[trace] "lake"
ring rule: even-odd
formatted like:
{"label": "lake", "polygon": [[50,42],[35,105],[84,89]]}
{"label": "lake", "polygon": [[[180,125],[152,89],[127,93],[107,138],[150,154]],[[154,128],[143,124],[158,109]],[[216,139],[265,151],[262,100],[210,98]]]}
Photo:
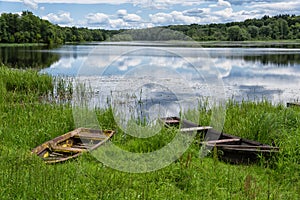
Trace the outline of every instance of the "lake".
{"label": "lake", "polygon": [[76,45],[65,45],[58,48],[50,49],[43,47],[0,47],[0,61],[10,66],[19,68],[34,67],[40,67],[42,73],[47,73],[54,76],[63,76],[78,77],[74,79],[87,82],[90,86],[90,90],[101,100],[93,104],[102,104],[107,101],[108,96],[114,95],[119,103],[141,99],[151,101],[155,105],[159,102],[163,107],[165,102],[184,101],[198,97],[212,97],[216,99],[234,99],[238,101],[267,99],[275,103],[284,103],[298,100],[300,96],[299,82],[300,78],[300,48],[280,47],[262,47],[258,48],[250,47],[184,47],[162,43],[126,42],[112,43],[104,42],[102,43],[91,43]]}

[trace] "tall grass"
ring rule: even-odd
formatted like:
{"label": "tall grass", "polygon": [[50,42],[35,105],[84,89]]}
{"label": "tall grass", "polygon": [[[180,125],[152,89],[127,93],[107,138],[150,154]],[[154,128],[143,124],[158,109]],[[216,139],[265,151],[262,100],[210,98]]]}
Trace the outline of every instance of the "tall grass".
{"label": "tall grass", "polygon": [[[269,144],[273,142],[280,147],[280,154],[268,165],[231,165],[217,160],[217,156],[200,159],[199,154],[199,147],[197,143],[192,144],[186,153],[166,168],[153,172],[142,174],[133,174],[121,172],[103,165],[87,153],[77,159],[60,164],[46,165],[36,156],[31,154],[30,150],[40,144],[54,137],[74,129],[74,123],[71,106],[67,103],[61,104],[40,101],[39,96],[46,94],[53,89],[51,78],[34,72],[10,70],[0,68],[0,89],[5,98],[0,104],[0,199],[299,199],[300,177],[300,130],[299,126],[300,114],[300,108],[287,108],[282,105],[273,105],[268,101],[256,102],[240,102],[228,101],[224,132],[230,133]],[[125,136],[115,123],[111,109],[102,110],[98,109],[96,113],[102,128],[115,129],[119,132],[113,139],[113,143],[126,150],[134,152],[150,152],[161,148],[176,135],[175,129],[163,129],[159,134],[146,140]],[[209,124],[210,112],[204,103],[199,109],[201,113],[199,121],[203,126]],[[35,78],[36,84],[30,79]],[[21,86],[22,82],[26,86]],[[14,98],[10,97],[13,93]],[[16,85],[12,87],[7,85]]]}
{"label": "tall grass", "polygon": [[16,70],[10,69],[4,66],[0,66],[0,90],[2,94],[2,99],[11,100],[15,99],[17,100],[21,98],[37,98],[50,94],[48,93],[53,91],[52,78],[46,75],[39,75],[38,71],[32,70]]}

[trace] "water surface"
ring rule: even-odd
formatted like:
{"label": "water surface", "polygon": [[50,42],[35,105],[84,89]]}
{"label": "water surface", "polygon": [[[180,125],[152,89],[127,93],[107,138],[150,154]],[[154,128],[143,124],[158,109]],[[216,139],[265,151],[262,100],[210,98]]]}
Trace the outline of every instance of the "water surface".
{"label": "water surface", "polygon": [[[214,90],[212,81],[220,81],[224,85],[215,87],[223,87],[226,98],[232,98],[238,101],[245,100],[257,100],[266,99],[276,103],[298,100],[300,96],[299,84],[300,68],[300,49],[289,46],[284,46],[268,48],[264,47],[257,48],[251,47],[215,47],[199,48],[177,47],[168,45],[143,43],[93,43],[80,45],[67,45],[51,50],[43,48],[30,47],[0,47],[0,58],[2,63],[15,67],[26,67],[39,66],[43,68],[42,72],[55,76],[82,76],[89,80],[95,94],[104,93],[108,94],[113,90],[130,90],[134,84],[138,83],[134,78],[144,80],[143,84],[150,83],[157,84],[153,78],[165,79],[169,84],[167,90],[174,93],[173,88],[182,88],[182,93],[191,93],[201,96],[211,96]],[[215,89],[220,92],[219,88]]]}

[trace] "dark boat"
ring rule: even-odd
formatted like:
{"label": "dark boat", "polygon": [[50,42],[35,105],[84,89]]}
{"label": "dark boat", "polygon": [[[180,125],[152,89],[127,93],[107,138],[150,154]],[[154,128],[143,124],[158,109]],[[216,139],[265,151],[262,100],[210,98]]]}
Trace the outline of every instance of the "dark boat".
{"label": "dark boat", "polygon": [[287,102],[287,107],[299,106],[298,107],[300,106],[300,102]]}
{"label": "dark boat", "polygon": [[40,145],[32,150],[32,153],[36,154],[40,157],[47,163],[56,163],[65,161],[70,159],[75,158],[82,154],[82,153],[87,151],[91,151],[97,148],[111,138],[115,132],[111,130],[104,130],[104,131],[85,128],[79,128],[72,131],[57,137]]}
{"label": "dark boat", "polygon": [[201,138],[205,138],[205,141],[201,142],[202,147],[204,144],[206,148],[210,150],[216,148],[218,152],[222,152],[218,156],[223,160],[232,163],[250,163],[258,161],[262,157],[267,159],[271,157],[275,153],[279,153],[279,148],[265,144],[259,142],[246,139],[218,131],[210,127],[206,127],[200,126],[194,123],[187,120],[176,117],[169,117],[167,118],[162,118],[162,120],[167,127],[175,126],[183,130],[197,131]]}

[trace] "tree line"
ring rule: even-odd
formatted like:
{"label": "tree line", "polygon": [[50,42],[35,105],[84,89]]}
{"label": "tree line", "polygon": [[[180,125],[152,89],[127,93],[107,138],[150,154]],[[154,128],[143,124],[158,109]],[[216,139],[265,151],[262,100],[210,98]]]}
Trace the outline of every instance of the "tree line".
{"label": "tree line", "polygon": [[278,15],[273,17],[265,16],[260,19],[248,19],[242,22],[233,22],[222,24],[216,24],[200,25],[196,24],[186,25],[176,25],[167,26],[165,27],[173,30],[182,32],[194,40],[199,41],[212,41],[216,40],[221,41],[234,41],[257,40],[267,40],[300,39],[300,16],[292,15]]}
{"label": "tree line", "polygon": [[[97,41],[114,40],[120,41],[121,40],[172,40],[178,38],[183,39],[187,36],[197,41],[222,41],[271,40],[300,39],[300,16],[292,15],[278,15],[273,17],[265,16],[260,19],[248,19],[242,22],[234,22],[226,23],[201,25],[197,24],[185,25],[173,25],[149,29],[114,30],[93,29],[73,27],[62,27],[53,24],[36,16],[31,12],[27,11],[23,11],[21,15],[9,13],[3,13],[0,17],[0,43],[36,43],[59,44],[70,42]],[[174,31],[166,31],[166,29],[172,30]]]}
{"label": "tree line", "polygon": [[98,29],[92,30],[87,28],[67,27],[62,27],[53,24],[46,20],[41,19],[33,14],[32,12],[27,11],[23,11],[21,15],[9,13],[5,13],[1,14],[0,19],[0,43],[35,43],[58,44],[62,44],[68,42],[96,41],[104,41],[109,37],[110,31],[102,30]]}

